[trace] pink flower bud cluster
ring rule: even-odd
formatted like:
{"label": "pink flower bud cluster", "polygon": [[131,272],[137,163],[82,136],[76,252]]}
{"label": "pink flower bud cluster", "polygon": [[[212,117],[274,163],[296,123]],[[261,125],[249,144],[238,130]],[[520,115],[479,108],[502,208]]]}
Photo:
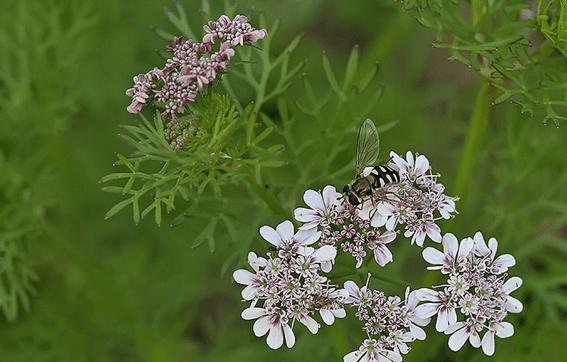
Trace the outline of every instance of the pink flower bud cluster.
{"label": "pink flower bud cluster", "polygon": [[[185,112],[187,104],[194,101],[203,88],[215,80],[217,76],[226,70],[228,62],[235,54],[234,46],[243,45],[263,39],[267,36],[266,30],[252,27],[245,16],[238,15],[232,20],[223,14],[217,21],[211,21],[204,26],[205,34],[201,43],[197,43],[190,39],[184,41],[179,37],[175,37],[173,46],[168,47],[168,51],[172,54],[162,69],[155,68],[147,73],[134,76],[134,85],[126,91],[126,95],[132,98],[131,104],[126,109],[131,113],[138,113],[154,99],[163,109],[162,116],[174,119]],[[213,52],[213,43],[218,40],[222,41],[218,50]]]}

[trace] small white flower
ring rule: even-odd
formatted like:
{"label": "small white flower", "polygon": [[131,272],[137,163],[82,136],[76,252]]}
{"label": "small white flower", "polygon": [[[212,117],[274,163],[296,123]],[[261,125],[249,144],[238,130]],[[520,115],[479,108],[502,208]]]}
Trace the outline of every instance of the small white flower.
{"label": "small white flower", "polygon": [[482,339],[481,343],[483,352],[489,356],[493,356],[495,348],[494,337],[495,335],[501,338],[506,338],[511,337],[514,333],[514,328],[512,324],[508,322],[501,322],[499,323],[494,323],[490,325],[489,330],[485,334]]}
{"label": "small white flower", "polygon": [[344,308],[331,309],[321,308],[319,311],[321,317],[325,324],[330,325],[334,324],[335,318],[337,318],[341,319],[346,317],[346,312]]}
{"label": "small white flower", "polygon": [[338,203],[342,195],[336,191],[335,187],[331,186],[326,186],[321,193],[313,190],[307,190],[304,194],[303,198],[305,202],[310,208],[299,208],[295,209],[294,213],[296,220],[305,223],[299,228],[302,230],[308,230],[316,227],[323,221],[329,219],[332,206]]}
{"label": "small white flower", "polygon": [[396,239],[397,234],[391,231],[387,231],[375,237],[369,238],[368,243],[369,248],[373,251],[374,257],[377,264],[383,267],[390,262],[393,261],[393,256],[387,245]]}
{"label": "small white flower", "polygon": [[439,270],[444,274],[449,274],[457,268],[459,268],[459,265],[465,262],[474,245],[473,240],[469,238],[464,239],[460,244],[454,235],[449,232],[442,237],[443,252],[431,247],[424,249],[422,253],[424,259],[429,263],[434,265],[427,268],[429,270]]}
{"label": "small white flower", "polygon": [[481,232],[477,232],[474,236],[474,251],[476,255],[483,257],[487,259],[487,267],[490,268],[490,271],[495,274],[501,274],[507,272],[509,267],[515,266],[515,259],[512,255],[508,254],[504,254],[496,257],[496,255],[498,244],[497,240],[494,238],[490,238],[488,241],[488,247]]}
{"label": "small white flower", "polygon": [[411,244],[415,244],[422,247],[424,242],[427,235],[431,240],[435,242],[439,242],[442,240],[440,227],[435,223],[432,216],[426,216],[421,219],[414,222],[408,226],[404,234],[404,236],[408,238],[411,237]]}
{"label": "small white flower", "polygon": [[[238,283],[242,285],[246,285],[242,292],[243,299],[247,300],[251,300],[256,298],[261,284],[261,281],[258,275],[249,271],[244,269],[240,269],[233,273],[233,279]],[[248,255],[248,259],[249,263],[253,269],[257,273],[260,267],[263,267],[267,265],[267,260],[264,258],[258,258],[254,252],[250,252]]]}
{"label": "small white flower", "polygon": [[523,311],[523,306],[521,302],[517,299],[509,295],[511,293],[521,287],[523,283],[522,279],[518,277],[512,277],[505,282],[502,286],[502,291],[505,295],[505,307],[508,312],[513,313],[519,313]]}
{"label": "small white flower", "polygon": [[291,249],[296,247],[307,246],[312,244],[319,240],[321,233],[314,230],[300,230],[294,234],[294,227],[290,220],[286,220],[278,225],[275,230],[269,226],[262,226],[260,229],[260,234],[266,241],[280,249]]}
{"label": "small white flower", "polygon": [[352,304],[356,306],[361,305],[363,306],[368,305],[372,296],[372,292],[368,289],[366,285],[360,288],[358,286],[355,282],[351,281],[344,282],[344,288],[348,293],[348,297],[346,300],[346,304]]}
{"label": "small white flower", "polygon": [[379,345],[377,340],[373,339],[366,339],[363,343],[358,350],[351,352],[344,356],[344,362],[402,362],[402,357],[399,353],[392,351],[387,350],[383,348]]}
{"label": "small white flower", "polygon": [[258,337],[262,337],[268,333],[268,336],[266,340],[269,347],[273,349],[279,349],[283,344],[285,338],[286,347],[291,348],[295,345],[295,336],[291,328],[288,324],[287,317],[274,310],[270,311],[264,308],[251,307],[244,310],[241,315],[244,320],[256,320],[253,326],[254,334]]}
{"label": "small white flower", "polygon": [[470,343],[475,349],[481,346],[481,340],[478,332],[483,327],[471,321],[467,322],[457,322],[451,325],[445,330],[445,334],[451,335],[448,342],[448,347],[453,351],[459,351],[468,339]]}
{"label": "small white flower", "polygon": [[430,168],[429,162],[427,158],[422,155],[418,155],[414,160],[414,155],[410,150],[406,154],[406,159],[404,159],[398,155],[394,152],[390,152],[390,156],[394,165],[398,168],[400,175],[401,179],[408,179],[413,181],[423,177]]}
{"label": "small white flower", "polygon": [[417,298],[421,301],[426,301],[430,303],[421,304],[415,308],[415,315],[419,318],[425,319],[430,318],[435,315],[437,315],[436,326],[436,330],[440,332],[444,331],[451,325],[457,322],[457,315],[455,309],[447,299],[447,296],[443,293],[431,289],[423,288],[417,291]]}
{"label": "small white flower", "polygon": [[416,309],[419,302],[418,295],[417,291],[411,291],[410,293],[410,288],[408,286],[405,293],[405,302],[407,310],[407,316],[410,322],[409,328],[412,335],[415,339],[421,340],[425,340],[426,336],[425,331],[421,327],[427,326],[430,322],[430,318],[425,318],[419,317],[416,313]]}

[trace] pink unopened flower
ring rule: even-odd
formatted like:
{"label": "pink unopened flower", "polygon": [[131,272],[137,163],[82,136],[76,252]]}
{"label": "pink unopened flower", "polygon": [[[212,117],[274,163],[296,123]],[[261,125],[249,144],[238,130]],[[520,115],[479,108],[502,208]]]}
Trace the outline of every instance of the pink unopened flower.
{"label": "pink unopened flower", "polygon": [[203,44],[215,43],[218,39],[229,43],[233,46],[238,45],[244,45],[245,43],[252,42],[263,39],[267,36],[267,31],[264,29],[256,29],[248,23],[248,17],[241,15],[236,15],[232,21],[227,15],[223,15],[216,21],[209,21],[204,27],[205,35],[203,38]]}
{"label": "pink unopened flower", "polygon": [[[154,98],[163,109],[162,116],[174,119],[180,114],[184,113],[188,104],[194,101],[204,87],[214,81],[226,70],[229,61],[235,54],[233,47],[237,45],[242,45],[265,38],[267,34],[265,30],[257,30],[250,25],[246,17],[238,16],[232,21],[224,15],[216,22],[209,22],[212,28],[205,26],[205,30],[214,28],[215,32],[206,34],[203,43],[197,43],[190,39],[186,40],[176,36],[172,45],[166,49],[173,55],[166,62],[162,69],[155,69],[145,74],[141,74],[134,78],[134,86],[125,93],[133,99],[127,110],[132,113],[138,113]],[[213,52],[212,42],[217,39],[225,39],[217,52]]]}

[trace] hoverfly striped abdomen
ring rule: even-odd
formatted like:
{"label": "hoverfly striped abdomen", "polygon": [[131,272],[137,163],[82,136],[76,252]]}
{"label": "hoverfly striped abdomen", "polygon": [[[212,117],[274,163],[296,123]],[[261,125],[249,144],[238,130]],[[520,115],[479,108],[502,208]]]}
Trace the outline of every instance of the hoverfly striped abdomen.
{"label": "hoverfly striped abdomen", "polygon": [[398,171],[389,166],[385,165],[380,165],[376,166],[366,167],[363,172],[363,176],[370,177],[374,179],[371,185],[375,188],[379,188],[391,183],[397,183],[400,181],[400,177]]}

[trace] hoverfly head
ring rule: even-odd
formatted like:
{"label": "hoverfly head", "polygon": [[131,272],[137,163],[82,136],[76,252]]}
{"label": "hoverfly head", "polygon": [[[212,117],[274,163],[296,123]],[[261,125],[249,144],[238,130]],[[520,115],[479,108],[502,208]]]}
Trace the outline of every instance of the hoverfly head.
{"label": "hoverfly head", "polygon": [[361,200],[358,194],[353,190],[351,185],[349,184],[348,184],[344,186],[343,190],[343,194],[348,201],[351,205],[356,206],[360,204]]}

